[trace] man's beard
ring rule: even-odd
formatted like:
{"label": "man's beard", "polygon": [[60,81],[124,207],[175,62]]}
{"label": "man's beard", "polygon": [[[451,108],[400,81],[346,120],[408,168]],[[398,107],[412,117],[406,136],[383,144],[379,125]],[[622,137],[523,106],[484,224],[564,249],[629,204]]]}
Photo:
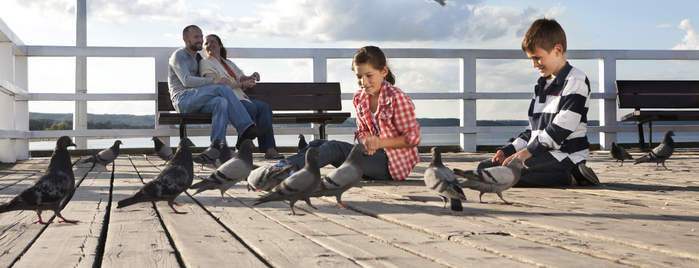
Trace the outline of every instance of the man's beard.
{"label": "man's beard", "polygon": [[202,50],[201,46],[197,46],[197,44],[195,43],[190,43],[189,46],[190,49],[194,51],[198,51]]}

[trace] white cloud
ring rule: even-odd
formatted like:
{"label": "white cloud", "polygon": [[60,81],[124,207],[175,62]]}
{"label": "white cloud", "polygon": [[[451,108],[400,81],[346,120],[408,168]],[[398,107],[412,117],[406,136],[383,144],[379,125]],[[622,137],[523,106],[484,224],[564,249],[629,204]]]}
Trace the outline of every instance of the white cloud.
{"label": "white cloud", "polygon": [[681,29],[686,30],[686,34],[683,38],[681,43],[672,48],[674,50],[695,50],[699,49],[699,35],[694,28],[691,20],[685,19],[677,27]]}

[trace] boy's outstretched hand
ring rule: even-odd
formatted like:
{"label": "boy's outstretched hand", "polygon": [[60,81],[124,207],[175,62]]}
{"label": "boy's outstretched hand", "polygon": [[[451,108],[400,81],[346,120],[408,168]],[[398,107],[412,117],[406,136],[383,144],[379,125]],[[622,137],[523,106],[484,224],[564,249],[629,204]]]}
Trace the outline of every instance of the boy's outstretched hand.
{"label": "boy's outstretched hand", "polygon": [[[513,159],[517,158],[521,159],[522,163],[523,163],[529,158],[533,155],[531,154],[526,148],[522,150],[517,152],[514,154],[506,158],[501,164],[502,165],[506,165]],[[498,156],[497,152],[496,155],[494,158]],[[499,153],[501,153],[500,149],[498,152]]]}

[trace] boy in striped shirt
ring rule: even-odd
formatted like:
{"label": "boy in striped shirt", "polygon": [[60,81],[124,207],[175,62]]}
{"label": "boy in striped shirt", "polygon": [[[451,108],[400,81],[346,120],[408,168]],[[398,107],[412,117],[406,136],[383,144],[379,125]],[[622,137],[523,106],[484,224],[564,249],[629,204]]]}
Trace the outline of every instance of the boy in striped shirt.
{"label": "boy in striped shirt", "polygon": [[598,185],[599,181],[594,172],[584,164],[589,156],[589,143],[586,136],[587,116],[591,93],[589,80],[581,70],[571,66],[566,59],[566,38],[564,30],[555,20],[544,18],[534,22],[525,34],[522,44],[522,49],[532,61],[533,65],[542,74],[535,86],[535,93],[528,110],[529,126],[512,143],[498,149],[494,157],[480,163],[478,169],[507,164],[511,159],[520,158],[528,168],[522,170],[521,180],[514,186],[525,187],[537,187],[579,185]]}

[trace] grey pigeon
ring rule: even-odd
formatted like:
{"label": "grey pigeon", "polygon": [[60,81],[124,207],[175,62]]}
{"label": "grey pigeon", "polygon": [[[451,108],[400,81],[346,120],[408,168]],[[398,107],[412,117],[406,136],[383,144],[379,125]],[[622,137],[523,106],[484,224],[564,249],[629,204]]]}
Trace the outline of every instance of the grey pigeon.
{"label": "grey pigeon", "polygon": [[610,153],[612,157],[618,161],[621,160],[621,165],[619,166],[623,166],[623,164],[624,160],[629,159],[633,159],[633,157],[627,152],[625,148],[619,146],[614,142],[612,142],[611,145]]}
{"label": "grey pigeon", "polygon": [[513,159],[504,166],[497,166],[484,169],[463,171],[459,169],[454,169],[454,173],[467,179],[466,181],[459,182],[462,187],[480,191],[479,199],[479,203],[482,203],[482,195],[485,193],[496,193],[505,204],[512,204],[503,198],[502,192],[514,186],[520,179],[521,175],[521,171],[524,167],[524,166],[520,158]]}
{"label": "grey pigeon", "polygon": [[220,154],[220,143],[219,139],[214,139],[211,143],[211,145],[200,154],[192,160],[196,163],[202,164],[201,169],[202,170],[204,170],[204,165],[207,164],[211,164],[215,166],[216,166],[216,160],[219,158]]}
{"label": "grey pigeon", "polygon": [[319,188],[311,195],[312,197],[329,196],[335,196],[338,203],[341,209],[349,209],[341,202],[341,195],[346,191],[357,184],[361,180],[363,173],[363,154],[368,151],[362,143],[359,143],[354,146],[349,155],[342,165],[325,176],[320,177],[322,181]]}
{"label": "grey pigeon", "polygon": [[163,143],[158,137],[153,136],[152,140],[154,141],[154,145],[156,153],[162,160],[166,161],[165,163],[173,158],[174,155],[172,149],[168,146]]}
{"label": "grey pigeon", "polygon": [[430,0],[433,1],[439,4],[443,7],[446,6],[446,0]]}
{"label": "grey pigeon", "polygon": [[279,184],[285,179],[289,177],[292,170],[292,165],[280,166],[267,164],[267,165],[260,167],[254,168],[249,175],[247,179],[248,186],[247,187],[249,191],[270,191]]}
{"label": "grey pigeon", "polygon": [[237,153],[229,148],[226,141],[222,141],[221,143],[221,147],[220,154],[218,159],[219,159],[220,164],[223,164],[237,155]]}
{"label": "grey pigeon", "polygon": [[298,139],[299,137],[299,141],[297,146],[298,150],[299,151],[303,149],[308,146],[308,144],[306,140],[304,135],[303,134],[299,134]]}
{"label": "grey pigeon", "polygon": [[238,154],[232,159],[224,163],[214,172],[207,178],[189,187],[189,189],[199,189],[192,195],[195,195],[206,190],[219,189],[221,193],[221,200],[224,202],[230,202],[224,199],[224,193],[231,187],[237,183],[246,179],[250,173],[253,163],[252,150],[253,142],[249,139],[242,142]]}
{"label": "grey pigeon", "polygon": [[461,200],[465,200],[467,199],[452,170],[451,170],[443,165],[440,151],[438,147],[434,147],[431,149],[432,155],[432,160],[424,173],[424,182],[427,187],[438,194],[444,202],[443,208],[446,208],[447,201],[450,201],[452,211],[463,211],[462,203]]}
{"label": "grey pigeon", "polygon": [[665,133],[662,143],[656,147],[650,152],[646,155],[639,158],[635,161],[634,165],[641,163],[648,162],[656,162],[656,171],[658,168],[658,164],[662,163],[662,166],[667,170],[668,170],[664,163],[674,152],[674,141],[671,136],[675,136],[673,131],[669,131]]}
{"label": "grey pigeon", "polygon": [[89,158],[83,161],[83,163],[94,163],[102,165],[105,169],[109,172],[107,165],[112,162],[118,157],[120,148],[118,147],[123,144],[120,140],[116,140],[110,148],[103,150]]}
{"label": "grey pigeon", "polygon": [[57,141],[56,146],[49,165],[44,174],[30,187],[26,189],[8,203],[0,205],[0,213],[17,210],[36,210],[39,220],[33,223],[48,224],[53,223],[50,221],[46,222],[42,221],[41,214],[42,210],[53,210],[56,216],[62,219],[58,222],[74,223],[78,221],[68,220],[61,215],[61,201],[74,191],[75,184],[75,180],[69,153],[67,147],[72,146],[76,146],[68,136],[62,136]]}
{"label": "grey pigeon", "polygon": [[153,201],[167,201],[169,206],[173,209],[174,213],[183,214],[187,212],[178,212],[174,207],[174,199],[192,185],[194,173],[192,156],[189,147],[194,145],[188,138],[180,139],[178,148],[174,156],[167,165],[156,178],[147,183],[137,192],[131,197],[119,201],[117,208],[121,208],[132,205],[137,203]]}
{"label": "grey pigeon", "polygon": [[291,211],[291,215],[304,215],[302,214],[296,214],[294,210],[294,204],[299,200],[304,200],[310,207],[315,208],[311,203],[310,198],[311,194],[320,186],[321,180],[320,171],[316,157],[320,155],[316,147],[310,147],[306,153],[306,165],[300,170],[296,172],[282,182],[265,195],[255,199],[256,203],[254,205],[272,201],[278,201],[289,200]]}

